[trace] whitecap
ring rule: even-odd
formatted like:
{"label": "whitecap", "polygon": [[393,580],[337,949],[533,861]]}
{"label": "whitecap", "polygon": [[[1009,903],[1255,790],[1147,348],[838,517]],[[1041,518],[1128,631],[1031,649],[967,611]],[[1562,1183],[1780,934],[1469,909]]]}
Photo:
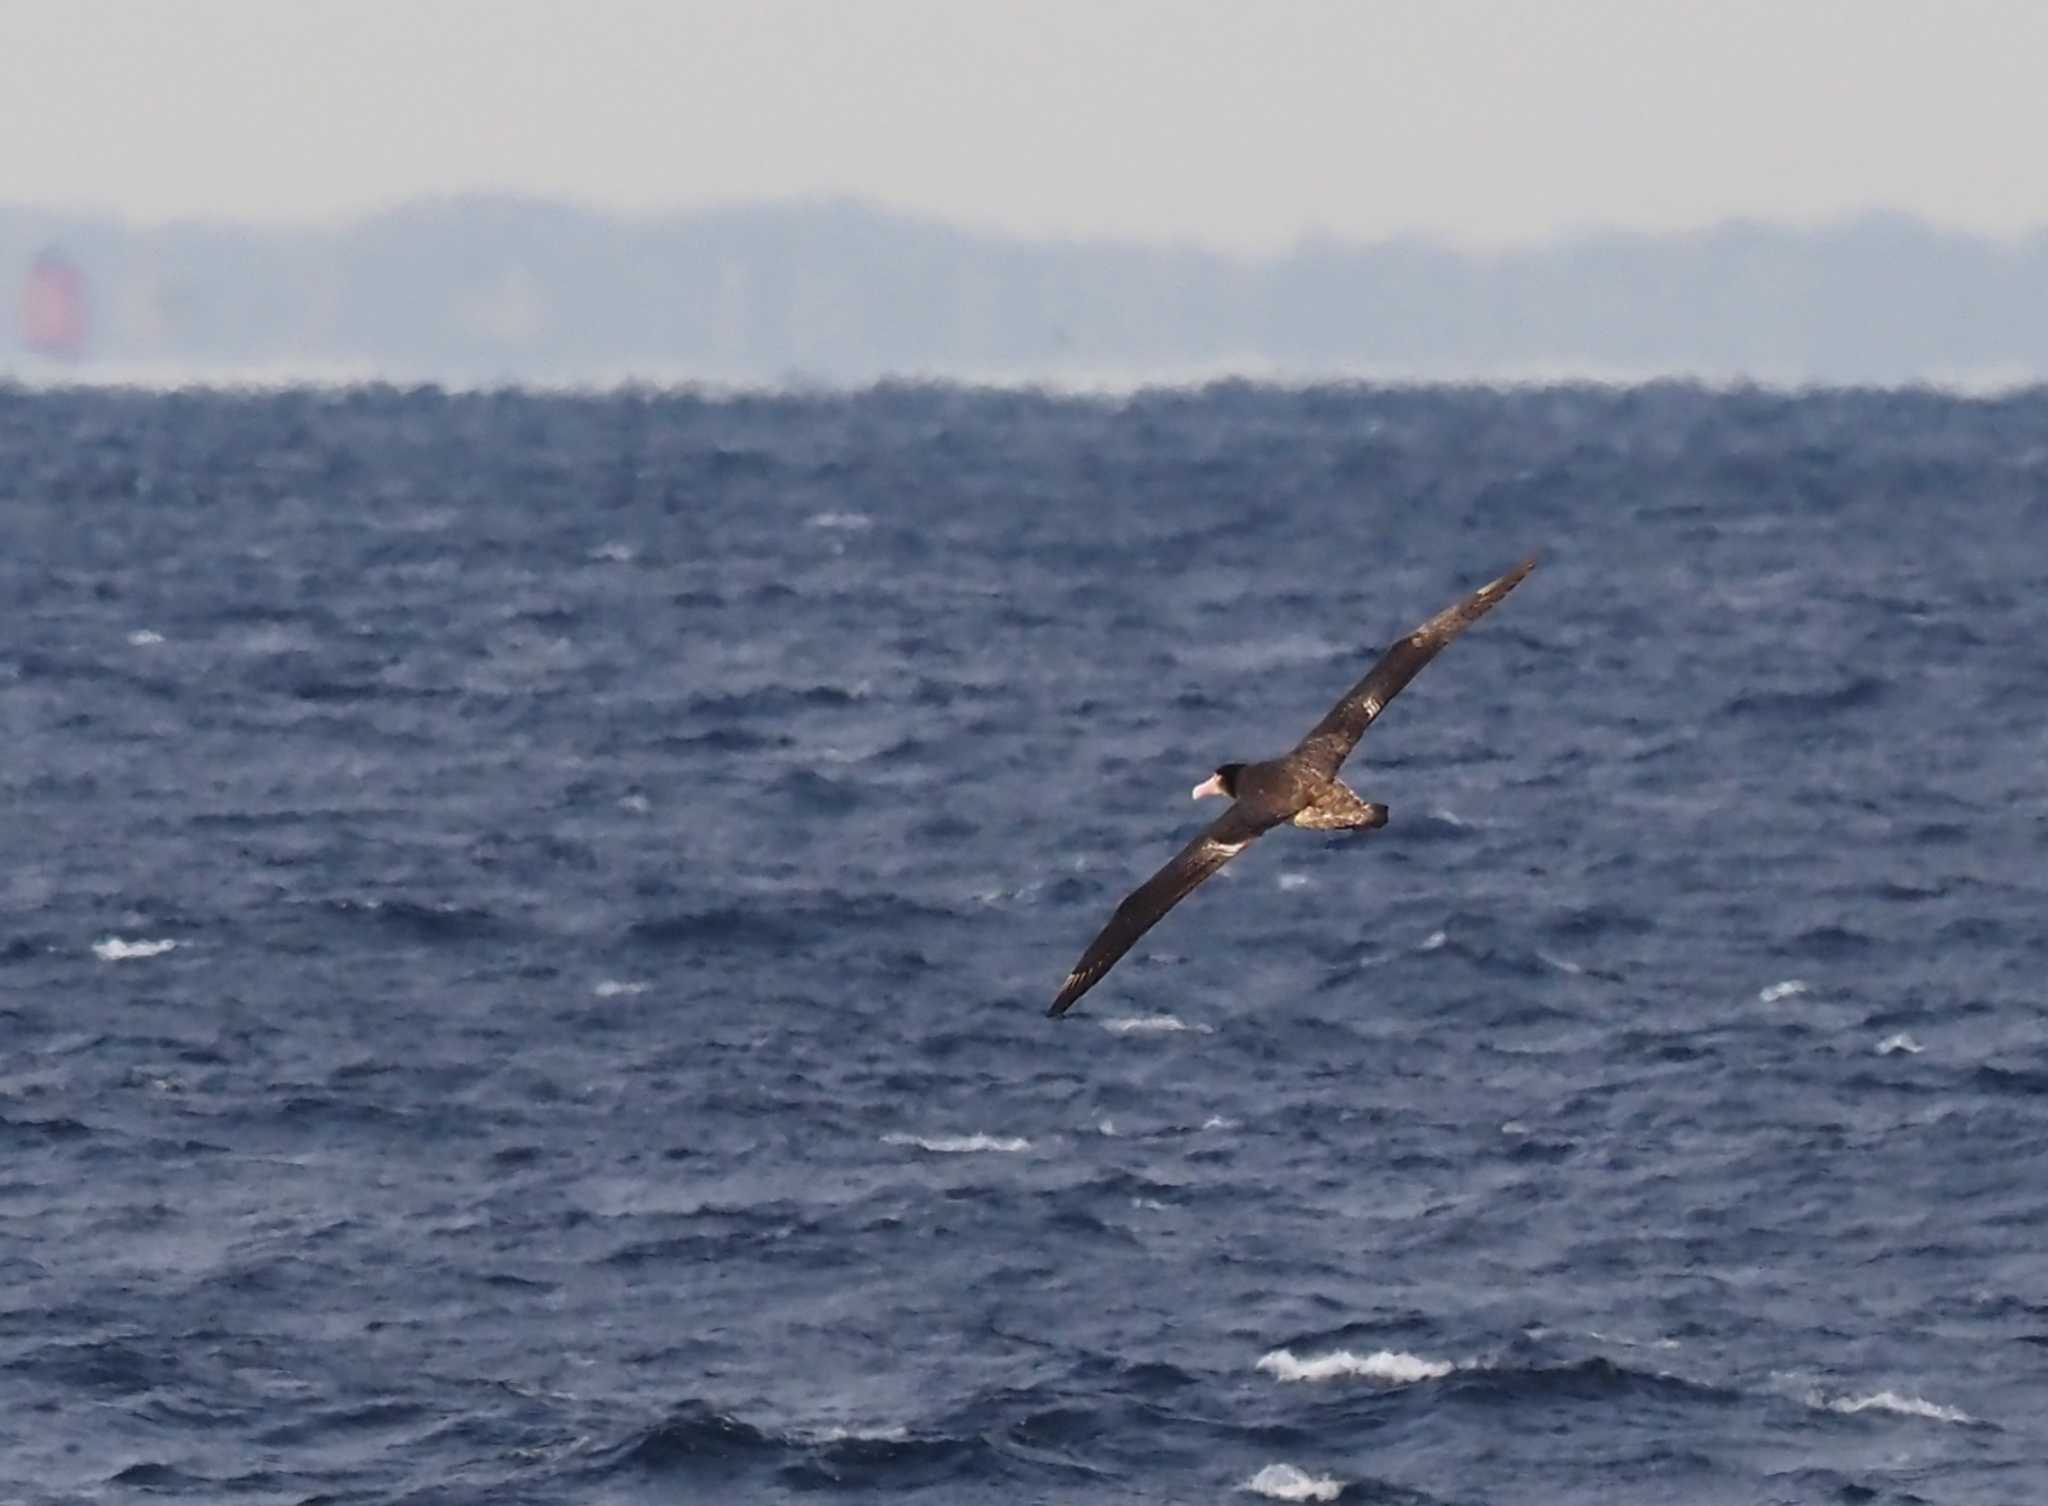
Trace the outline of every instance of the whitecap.
{"label": "whitecap", "polygon": [[1217,1115],[1210,1117],[1203,1122],[1201,1129],[1205,1131],[1234,1129],[1239,1127],[1239,1121]]}
{"label": "whitecap", "polygon": [[901,1424],[879,1424],[864,1426],[835,1425],[819,1429],[799,1430],[795,1436],[800,1440],[825,1444],[848,1441],[905,1441],[909,1436],[907,1427]]}
{"label": "whitecap", "polygon": [[872,516],[856,511],[824,511],[811,515],[807,520],[808,526],[819,529],[853,531],[865,530],[873,525]]}
{"label": "whitecap", "polygon": [[1144,1034],[1186,1032],[1213,1033],[1212,1027],[1204,1024],[1189,1025],[1172,1014],[1161,1013],[1153,1015],[1109,1017],[1101,1020],[1102,1028],[1118,1034]]}
{"label": "whitecap", "polygon": [[140,647],[160,644],[166,641],[161,633],[148,629],[143,629],[130,632],[127,636],[127,643]]}
{"label": "whitecap", "polygon": [[1279,874],[1277,884],[1282,891],[1291,892],[1307,887],[1311,882],[1309,875],[1299,872],[1290,871]]}
{"label": "whitecap", "polygon": [[604,979],[594,985],[593,992],[597,997],[604,998],[635,995],[645,993],[650,985],[644,982],[632,982],[609,979]]}
{"label": "whitecap", "polygon": [[1313,1476],[1292,1465],[1283,1463],[1265,1466],[1242,1485],[1241,1489],[1270,1498],[1288,1501],[1329,1501],[1337,1499],[1344,1487],[1342,1482],[1330,1476]]}
{"label": "whitecap", "polygon": [[588,558],[596,562],[619,563],[629,563],[637,559],[637,552],[629,545],[619,542],[608,542],[590,551]]}
{"label": "whitecap", "polygon": [[1443,948],[1448,942],[1448,933],[1440,929],[1431,933],[1416,949],[1421,952],[1430,952]]}
{"label": "whitecap", "polygon": [[651,809],[650,802],[643,796],[636,793],[622,797],[618,803],[621,808],[637,814],[644,814]]}
{"label": "whitecap", "polygon": [[1586,970],[1582,965],[1553,955],[1540,949],[1535,953],[1539,960],[1561,972],[1571,975],[1583,975]]}
{"label": "whitecap", "polygon": [[1759,1002],[1767,1004],[1808,993],[1808,983],[1798,979],[1788,979],[1761,989],[1757,997]]}
{"label": "whitecap", "polygon": [[1886,1038],[1878,1043],[1874,1049],[1880,1056],[1901,1053],[1914,1055],[1921,1054],[1925,1048],[1908,1033],[1900,1032]]}
{"label": "whitecap", "polygon": [[1810,1393],[1807,1399],[1810,1405],[1845,1414],[1856,1414],[1872,1410],[1957,1424],[1972,1424],[1977,1420],[1959,1409],[1934,1403],[1887,1389],[1867,1396],[1857,1398],[1843,1397],[1827,1398],[1817,1391]]}
{"label": "whitecap", "polygon": [[111,936],[91,944],[93,953],[104,961],[118,961],[153,957],[173,950],[180,943],[169,939],[130,941]]}
{"label": "whitecap", "polygon": [[1442,822],[1456,829],[1467,830],[1472,829],[1474,823],[1459,816],[1447,808],[1438,806],[1430,809],[1427,813],[1431,818]]}
{"label": "whitecap", "polygon": [[912,1145],[928,1151],[940,1153],[968,1153],[988,1151],[1014,1153],[1030,1150],[1030,1141],[1021,1137],[996,1137],[983,1134],[926,1137],[893,1132],[883,1137],[883,1143],[897,1146]]}
{"label": "whitecap", "polygon": [[1268,1353],[1254,1367],[1284,1382],[1319,1381],[1355,1376],[1392,1385],[1404,1385],[1449,1375],[1456,1367],[1450,1362],[1424,1358],[1404,1351],[1377,1350],[1363,1357],[1345,1349],[1301,1360],[1285,1347]]}

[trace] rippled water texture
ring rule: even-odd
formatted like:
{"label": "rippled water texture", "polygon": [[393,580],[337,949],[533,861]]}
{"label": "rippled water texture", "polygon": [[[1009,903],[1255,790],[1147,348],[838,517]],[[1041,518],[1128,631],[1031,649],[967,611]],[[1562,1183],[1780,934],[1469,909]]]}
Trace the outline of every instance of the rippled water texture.
{"label": "rippled water texture", "polygon": [[[22,1502],[1225,1501],[2010,1502],[2048,1497],[2048,1050],[2043,1044],[2048,665],[2048,398],[1631,390],[1396,391],[1219,389],[1113,401],[907,388],[817,397],[0,394],[0,706],[7,742],[0,955],[0,1485]],[[1276,831],[1175,911],[1064,1021],[1043,1010],[1108,910],[1215,810],[1186,795],[1218,762],[1287,747],[1395,636],[1534,548],[1537,573],[1402,693],[1346,771],[1393,819],[1365,837]]]}

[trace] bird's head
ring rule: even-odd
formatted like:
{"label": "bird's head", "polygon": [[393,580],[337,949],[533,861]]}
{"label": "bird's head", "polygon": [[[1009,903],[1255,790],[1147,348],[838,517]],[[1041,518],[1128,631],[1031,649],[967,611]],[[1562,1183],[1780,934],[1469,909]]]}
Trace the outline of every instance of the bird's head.
{"label": "bird's head", "polygon": [[1209,796],[1217,796],[1234,799],[1237,793],[1238,778],[1245,766],[1241,763],[1228,763],[1217,768],[1211,776],[1192,790],[1192,798],[1199,799]]}

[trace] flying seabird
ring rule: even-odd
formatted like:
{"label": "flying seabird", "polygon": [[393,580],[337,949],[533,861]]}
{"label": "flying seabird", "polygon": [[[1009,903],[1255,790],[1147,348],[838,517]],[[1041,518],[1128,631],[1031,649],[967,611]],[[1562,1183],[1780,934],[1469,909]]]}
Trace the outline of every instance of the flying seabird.
{"label": "flying seabird", "polygon": [[1391,647],[1289,754],[1259,763],[1225,763],[1191,792],[1195,800],[1216,794],[1233,800],[1231,807],[1152,877],[1126,897],[1068,975],[1048,1013],[1056,1018],[1066,1012],[1170,909],[1268,829],[1285,822],[1313,831],[1372,830],[1387,824],[1386,806],[1365,801],[1336,777],[1338,769],[1388,702],[1448,643],[1505,597],[1535,566],[1534,556],[1429,620]]}

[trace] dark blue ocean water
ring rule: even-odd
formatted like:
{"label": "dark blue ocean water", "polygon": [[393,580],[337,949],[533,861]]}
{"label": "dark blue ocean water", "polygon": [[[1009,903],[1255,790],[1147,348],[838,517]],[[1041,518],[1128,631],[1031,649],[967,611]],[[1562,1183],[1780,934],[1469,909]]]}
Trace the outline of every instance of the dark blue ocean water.
{"label": "dark blue ocean water", "polygon": [[[733,400],[370,392],[237,396],[0,392],[0,770],[0,1498],[40,1502],[1224,1502],[2018,1502],[2048,1493],[2048,393],[1970,402],[1931,394],[1225,388],[1111,400],[916,389]],[[1345,771],[1393,820],[1366,837],[1274,832],[1172,915],[1065,1021],[1043,1010],[1111,906],[1217,809],[1186,794],[1218,762],[1288,747],[1392,638],[1534,548],[1541,568],[1394,702]]]}

